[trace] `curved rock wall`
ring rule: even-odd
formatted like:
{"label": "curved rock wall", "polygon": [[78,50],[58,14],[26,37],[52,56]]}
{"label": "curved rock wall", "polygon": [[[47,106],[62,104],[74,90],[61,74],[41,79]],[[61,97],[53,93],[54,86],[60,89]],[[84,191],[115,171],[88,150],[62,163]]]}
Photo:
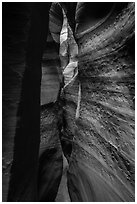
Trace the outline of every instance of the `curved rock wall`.
{"label": "curved rock wall", "polygon": [[[76,125],[69,124],[69,128],[74,130],[73,146],[70,161],[68,173],[68,184],[70,196],[72,201],[92,201],[97,202],[106,201],[110,202],[115,201],[123,202],[124,201],[134,201],[134,127],[134,112],[133,95],[134,91],[130,92],[130,86],[134,86],[134,58],[128,50],[128,46],[134,39],[134,3],[120,5],[119,3],[114,5],[108,18],[99,23],[90,16],[86,26],[82,29],[78,29],[76,35],[79,50],[78,59],[78,73],[81,89],[81,95],[79,111],[79,116],[75,122]],[[77,27],[82,28],[83,23],[83,19],[79,19]],[[90,6],[87,2],[85,10]],[[80,12],[78,7],[78,18]],[[122,8],[118,11],[118,6]],[[77,5],[82,9],[82,6]],[[76,21],[77,19],[77,12],[76,14]]]}
{"label": "curved rock wall", "polygon": [[[134,3],[109,3],[81,2],[75,3],[66,2],[64,3],[52,3],[49,12],[49,28],[46,47],[45,44],[46,38],[42,46],[44,49],[42,61],[41,100],[40,112],[37,108],[37,116],[39,111],[40,122],[36,116],[34,107],[39,107],[35,102],[36,98],[33,94],[35,89],[39,95],[40,83],[35,84],[34,82],[37,78],[37,74],[32,74],[32,70],[27,74],[26,93],[28,93],[27,88],[32,87],[28,99],[29,105],[22,124],[28,124],[24,121],[30,121],[28,128],[29,135],[23,133],[20,128],[20,135],[25,135],[22,146],[20,140],[17,146],[20,153],[17,157],[21,159],[18,164],[15,159],[13,167],[19,166],[19,169],[15,171],[15,182],[10,190],[10,197],[9,201],[54,201],[58,202],[62,201],[95,202],[110,202],[123,201],[130,202],[134,201],[135,180],[134,169],[135,165],[134,160],[134,152],[135,138],[134,127],[135,123],[134,112],[135,107],[134,104],[134,74],[135,62],[134,53],[135,37],[134,33],[135,21],[135,7]],[[14,124],[8,123],[9,133],[4,128],[4,141],[8,141],[8,143],[4,142],[4,169],[4,192],[3,200],[6,200],[10,166],[12,161],[13,139],[15,132],[16,121],[15,119]],[[49,8],[37,4],[38,11],[41,7],[41,20],[47,24],[47,20],[44,18],[45,12]],[[18,75],[24,72],[25,66],[17,66],[18,69],[13,68],[8,70],[13,71]],[[7,77],[5,73],[4,78],[5,84],[10,78],[12,81],[9,85],[14,84],[10,73]],[[4,100],[9,100],[10,94],[6,94],[6,87],[4,90]],[[35,120],[37,120],[36,131],[32,131]],[[8,111],[3,112],[7,114],[4,118],[5,124],[8,118]],[[14,87],[17,91],[21,86],[21,79],[20,82],[20,87],[17,79],[16,80],[18,88]],[[23,178],[17,179],[24,168]],[[4,66],[6,66],[7,55],[5,54]],[[4,43],[4,54],[8,50]],[[33,81],[34,87],[29,80],[34,76]],[[7,110],[7,103],[5,102],[3,107]],[[16,119],[17,105],[14,114]],[[11,141],[9,134],[13,132]],[[24,166],[21,171],[21,161]],[[28,147],[24,154],[23,154],[25,147]],[[37,29],[35,36],[40,32]],[[29,59],[33,62],[31,54]],[[37,61],[39,55],[35,55]],[[32,63],[35,69],[36,63]],[[29,153],[33,146],[33,152]],[[40,52],[36,49],[35,54]],[[10,53],[11,58],[8,62],[13,59]],[[33,116],[33,120],[28,120]],[[11,9],[11,12],[17,13]],[[32,108],[29,104],[33,104]],[[29,156],[23,157],[28,154]]]}

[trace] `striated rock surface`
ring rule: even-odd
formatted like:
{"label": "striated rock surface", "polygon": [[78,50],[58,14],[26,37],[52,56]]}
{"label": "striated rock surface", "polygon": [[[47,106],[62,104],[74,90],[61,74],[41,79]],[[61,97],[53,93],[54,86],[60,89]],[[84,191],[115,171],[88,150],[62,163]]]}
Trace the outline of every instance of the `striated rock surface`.
{"label": "striated rock surface", "polygon": [[[134,3],[128,4],[118,4],[114,5],[109,17],[99,24],[95,21],[89,20],[84,30],[77,30],[76,36],[79,50],[78,61],[78,73],[81,89],[81,94],[79,112],[79,116],[76,120],[74,125],[69,124],[69,128],[75,130],[75,135],[73,138],[73,144],[68,173],[68,184],[70,196],[72,201],[92,201],[97,202],[106,201],[110,202],[115,201],[123,202],[125,201],[129,202],[134,201],[134,127],[134,105],[133,100],[134,96],[134,92],[133,88],[134,84],[134,57],[128,48],[128,45],[133,46],[132,42],[134,41]],[[83,27],[79,24],[84,21],[81,19],[79,22],[78,28]],[[120,10],[116,7],[120,6]]]}
{"label": "striated rock surface", "polygon": [[[4,104],[3,109],[3,179],[3,201],[7,200],[10,167],[13,166],[14,178],[10,192],[10,197],[9,201],[72,202],[131,202],[135,201],[135,173],[134,148],[135,144],[134,89],[134,85],[135,81],[134,76],[135,61],[134,54],[135,36],[134,32],[135,22],[135,7],[134,3],[78,2],[63,2],[59,3],[45,4],[38,3],[34,9],[34,21],[39,29],[32,33],[36,33],[32,37],[37,36],[36,45],[40,42],[41,30],[43,30],[42,41],[35,51],[35,56],[30,54],[33,49],[33,45],[29,51],[30,57],[30,64],[33,68],[29,72],[25,72],[27,77],[25,92],[24,115],[20,111],[17,115],[17,111],[19,104],[24,70],[27,70],[25,57],[26,49],[26,39],[28,35],[30,12],[27,5],[22,12],[29,18],[25,20],[23,16],[22,24],[18,23],[23,31],[25,24],[27,28],[23,38],[19,37],[19,48],[15,42],[16,20],[10,20],[15,22],[13,26],[13,36],[11,36],[11,30],[7,31],[9,22],[5,28],[4,54],[3,61],[4,66],[3,95]],[[14,6],[10,10],[11,16],[16,13],[21,12],[20,6]],[[13,145],[18,154],[13,161]],[[18,142],[14,144],[14,138],[15,132]],[[45,17],[48,13],[49,8],[49,22]],[[10,35],[11,41],[6,42]],[[15,60],[13,56],[16,49]],[[22,45],[20,39],[24,39]],[[41,79],[41,91],[40,88],[40,77]]]}
{"label": "striated rock surface", "polygon": [[60,140],[59,138],[61,125],[61,111],[58,102],[54,103],[50,103],[41,107],[41,136],[40,149],[39,156],[40,154],[39,163],[38,184],[39,201],[43,202],[44,201],[54,201],[56,197],[62,174],[63,168],[63,163],[62,150]]}
{"label": "striated rock surface", "polygon": [[62,75],[60,71],[59,73],[60,62],[58,54],[58,49],[56,43],[54,42],[50,32],[49,31],[46,46],[46,47],[44,51],[42,62],[42,70],[41,89],[41,105],[43,105],[49,103],[54,102],[57,100],[58,92],[59,92]]}
{"label": "striated rock surface", "polygon": [[59,47],[60,43],[60,34],[62,26],[63,18],[62,13],[62,9],[59,3],[52,3],[52,4],[49,11],[49,28],[47,40],[45,39],[46,44],[43,55],[42,66],[42,71],[41,90],[41,105],[43,105],[48,103],[55,102],[57,99],[58,93],[60,89],[60,83],[62,83],[62,73],[60,67]]}

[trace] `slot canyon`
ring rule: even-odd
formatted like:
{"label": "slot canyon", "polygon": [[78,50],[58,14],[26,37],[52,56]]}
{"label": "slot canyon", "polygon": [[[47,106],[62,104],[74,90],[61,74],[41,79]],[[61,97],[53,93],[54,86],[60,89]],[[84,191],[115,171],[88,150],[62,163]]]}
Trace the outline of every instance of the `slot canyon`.
{"label": "slot canyon", "polygon": [[2,198],[3,202],[128,202],[135,202],[135,197],[135,2],[24,2],[3,2],[2,7]]}

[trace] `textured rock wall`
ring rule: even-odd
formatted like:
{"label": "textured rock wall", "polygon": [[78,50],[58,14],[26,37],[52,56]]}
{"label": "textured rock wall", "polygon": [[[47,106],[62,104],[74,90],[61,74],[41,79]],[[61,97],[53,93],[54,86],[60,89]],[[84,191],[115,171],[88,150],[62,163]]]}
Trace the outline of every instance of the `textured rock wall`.
{"label": "textured rock wall", "polygon": [[[69,3],[52,3],[49,13],[49,28],[46,47],[46,35],[43,39],[44,51],[42,62],[41,99],[39,106],[41,105],[39,117],[40,118],[39,125],[40,134],[37,134],[37,139],[40,140],[40,146],[31,131],[30,125],[34,126],[34,122],[37,117],[30,121],[28,128],[30,134],[25,141],[27,142],[29,151],[35,146],[35,150],[40,150],[31,153],[33,160],[26,156],[26,143],[22,143],[19,147],[22,156],[18,155],[25,166],[24,180],[18,179],[19,183],[15,182],[17,189],[14,189],[12,200],[29,201],[80,201],[105,201],[134,201],[134,123],[134,60],[134,46],[135,42],[134,35],[134,3]],[[7,200],[7,194],[9,178],[9,172],[12,162],[15,130],[17,119],[16,114],[20,99],[23,72],[25,68],[25,59],[26,41],[29,24],[29,18],[30,12],[27,5],[22,12],[23,16],[17,25],[15,19],[10,21],[15,23],[10,29],[8,27],[10,23],[8,22],[4,29],[6,34],[3,49],[4,54],[3,61],[3,101],[3,168],[3,201]],[[21,11],[23,7],[13,5],[10,9],[10,15],[15,17],[21,15]],[[14,40],[16,32],[19,24],[21,33],[25,31],[24,35],[25,39],[19,36],[17,45]],[[32,82],[37,78],[35,74],[34,80],[28,79],[27,86],[33,90]],[[33,178],[34,183],[28,179],[29,177]],[[44,6],[41,13],[44,17]],[[11,36],[11,28],[15,30]],[[27,186],[25,192],[23,188],[25,185]],[[28,108],[29,117],[32,117]],[[19,170],[16,175],[17,177],[21,171]],[[21,20],[25,24],[20,24]],[[18,51],[15,55],[13,51]],[[5,18],[9,21],[9,17]],[[10,42],[14,42],[11,46]]]}
{"label": "textured rock wall", "polygon": [[43,105],[51,102],[55,102],[57,99],[58,93],[60,89],[60,83],[62,83],[62,73],[60,67],[60,59],[59,55],[60,43],[60,33],[62,28],[63,18],[62,14],[62,10],[61,6],[57,3],[52,3],[51,7],[49,11],[49,30],[47,40],[45,39],[46,44],[43,56],[42,71],[41,90],[41,105]]}
{"label": "textured rock wall", "polygon": [[[134,101],[134,57],[127,47],[134,45],[134,18],[134,3],[128,4],[118,4],[113,5],[113,6],[108,18],[100,23],[89,16],[89,20],[82,30],[83,19],[80,19],[79,14],[83,6],[78,5],[76,12],[77,29],[76,34],[79,51],[78,58],[78,71],[79,81],[81,88],[81,94],[79,112],[79,116],[75,121],[75,125],[69,124],[69,129],[74,130],[73,144],[68,173],[68,184],[71,200],[76,201],[99,201],[120,201],[134,201]],[[70,95],[70,101],[74,101]],[[89,7],[88,2],[85,6]]]}

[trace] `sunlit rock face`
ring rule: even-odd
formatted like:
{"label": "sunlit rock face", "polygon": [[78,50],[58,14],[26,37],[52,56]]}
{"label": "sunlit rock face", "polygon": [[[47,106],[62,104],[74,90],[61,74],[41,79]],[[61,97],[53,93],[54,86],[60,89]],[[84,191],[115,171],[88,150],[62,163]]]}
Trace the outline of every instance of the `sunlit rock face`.
{"label": "sunlit rock face", "polygon": [[43,55],[42,72],[41,89],[41,105],[43,105],[49,103],[54,102],[57,100],[57,96],[60,88],[60,82],[61,84],[60,78],[61,76],[58,70],[60,66],[60,62],[58,54],[58,50],[57,46],[54,41],[52,37],[50,32],[49,32],[47,41],[45,50]]}
{"label": "sunlit rock face", "polygon": [[62,73],[60,67],[59,49],[60,41],[60,34],[62,27],[63,18],[62,13],[62,9],[59,3],[52,3],[49,13],[49,32],[45,48],[43,56],[42,72],[41,89],[41,105],[43,105],[51,102],[55,102],[57,99],[58,93],[60,88],[60,84],[62,81]]}
{"label": "sunlit rock face", "polygon": [[77,63],[78,47],[76,42],[74,38],[72,30],[68,22],[67,17],[63,9],[64,19],[63,24],[60,36],[60,52],[61,68],[63,73],[64,79],[65,87],[75,78],[78,72]]}
{"label": "sunlit rock face", "polygon": [[78,73],[78,62],[77,58],[78,52],[78,47],[76,42],[74,38],[74,36],[64,9],[63,10],[64,19],[60,37],[60,53],[61,67],[63,75],[64,82],[64,86],[62,89],[61,96],[63,113],[62,114],[63,120],[63,124],[61,136],[62,147],[65,155],[69,162],[69,158],[72,150],[72,142],[74,135],[74,128],[69,128],[75,126],[75,118],[78,99],[78,85],[79,85],[77,77]]}
{"label": "sunlit rock face", "polygon": [[[53,3],[50,10],[49,15],[49,31],[50,35],[48,36],[46,49],[43,57],[45,64],[45,68],[43,65],[43,73],[45,72],[42,77],[41,90],[42,109],[41,110],[41,137],[40,150],[39,179],[39,201],[70,201],[70,197],[68,192],[67,181],[67,175],[68,163],[71,152],[72,146],[72,139],[74,135],[73,130],[68,129],[63,130],[63,126],[67,125],[69,128],[69,122],[74,123],[75,115],[75,110],[77,106],[77,95],[78,97],[77,89],[78,83],[74,81],[78,73],[77,64],[76,58],[78,53],[78,48],[73,36],[73,34],[65,13],[58,3]],[[69,94],[74,95],[75,92],[76,96],[74,98],[74,105],[75,107],[74,111],[70,106],[63,108],[64,104],[66,100],[70,98]],[[71,84],[75,82],[75,88],[72,93]],[[51,101],[55,102],[50,105],[44,105]],[[49,102],[47,99],[48,93],[49,91]],[[63,91],[66,86],[68,88],[64,91]],[[59,89],[64,86],[63,90]],[[62,97],[60,99],[60,93]],[[65,115],[67,116],[65,119]]]}
{"label": "sunlit rock face", "polygon": [[60,134],[62,123],[62,111],[59,102],[60,88],[62,81],[62,72],[60,68],[60,59],[59,55],[60,39],[60,34],[62,27],[62,20],[63,22],[62,13],[62,9],[58,3],[52,3],[49,12],[49,31],[45,49],[43,56],[42,76],[41,85],[41,117],[40,136],[41,140],[40,143],[39,160],[38,183],[38,191],[39,201],[42,202],[46,201],[47,202],[55,201],[58,191],[62,176],[64,168],[64,164],[62,154],[62,150],[60,138]]}
{"label": "sunlit rock face", "polygon": [[[78,57],[78,73],[81,89],[81,93],[79,111],[79,116],[75,121],[75,127],[71,123],[69,128],[75,130],[75,135],[73,138],[73,144],[68,173],[68,185],[70,196],[72,201],[93,201],[97,202],[104,201],[120,201],[134,201],[134,116],[134,103],[133,105],[134,93],[133,87],[134,85],[134,54],[129,50],[129,46],[134,46],[134,3],[124,4],[117,4],[113,5],[113,9],[109,8],[108,12],[105,16],[109,15],[110,16],[103,21],[93,16],[87,16],[89,12],[86,12],[89,7],[92,9],[92,4],[86,3],[84,13],[89,20],[83,29],[82,26],[85,21],[80,16],[80,10],[85,5],[80,6],[78,5],[78,17],[76,12],[77,29],[76,34],[77,42],[79,50]],[[98,7],[98,2],[95,6],[93,3],[93,8]]]}

